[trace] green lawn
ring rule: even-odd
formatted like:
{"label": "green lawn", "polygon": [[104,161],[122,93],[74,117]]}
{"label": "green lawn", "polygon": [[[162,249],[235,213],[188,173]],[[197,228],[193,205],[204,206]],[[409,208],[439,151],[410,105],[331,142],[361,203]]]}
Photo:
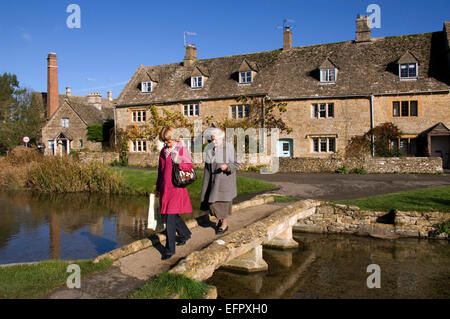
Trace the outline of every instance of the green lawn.
{"label": "green lawn", "polygon": [[370,210],[389,211],[393,209],[404,211],[412,211],[425,212],[429,211],[450,212],[450,186],[443,186],[441,187],[434,187],[400,192],[389,194],[375,196],[353,200],[339,201],[333,202],[338,204],[353,205],[357,206],[364,210]]}
{"label": "green lawn", "polygon": [[[157,171],[151,170],[127,169],[110,168],[117,171],[123,176],[123,177],[127,185],[128,185],[139,194],[145,194],[153,192],[157,177]],[[238,195],[247,194],[251,194],[271,190],[276,188],[275,185],[267,182],[249,178],[237,176],[237,189]],[[193,216],[194,218],[204,214],[200,212],[200,200],[203,178],[203,171],[196,171],[197,175],[197,179],[195,182],[188,186],[188,190],[193,210]]]}
{"label": "green lawn", "polygon": [[207,291],[209,286],[203,283],[178,274],[171,274],[166,271],[155,279],[149,281],[140,288],[131,294],[128,298],[131,299],[165,299],[173,297],[171,296],[176,296],[180,299],[201,299]]}
{"label": "green lawn", "polygon": [[93,274],[108,269],[112,266],[112,261],[108,259],[104,259],[95,265],[91,260],[73,261],[71,262],[67,261],[53,260],[43,261],[36,264],[24,265],[19,265],[7,267],[0,267],[0,299],[26,299],[41,298],[56,288],[66,285],[67,278],[72,274],[66,271],[69,264],[76,264],[80,266],[82,277],[88,275]]}

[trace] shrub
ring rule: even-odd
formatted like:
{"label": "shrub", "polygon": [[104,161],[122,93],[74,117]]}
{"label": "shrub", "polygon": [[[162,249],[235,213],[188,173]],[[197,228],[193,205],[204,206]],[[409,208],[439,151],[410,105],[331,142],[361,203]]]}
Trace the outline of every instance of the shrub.
{"label": "shrub", "polygon": [[35,191],[44,192],[62,193],[73,192],[93,192],[116,193],[125,193],[129,191],[122,177],[116,172],[109,170],[107,165],[96,162],[86,163],[81,163],[67,156],[61,157],[44,157],[44,160],[38,165],[30,170],[26,184],[30,188]]}
{"label": "shrub", "polygon": [[450,221],[446,221],[438,224],[434,226],[436,226],[436,230],[437,234],[439,234],[446,233],[450,235]]}
{"label": "shrub", "polygon": [[362,168],[355,168],[351,170],[350,169],[350,174],[367,174],[368,172]]}
{"label": "shrub", "polygon": [[349,172],[347,168],[345,167],[347,166],[342,166],[344,167],[338,168],[335,172],[335,173],[340,174],[349,174]]}

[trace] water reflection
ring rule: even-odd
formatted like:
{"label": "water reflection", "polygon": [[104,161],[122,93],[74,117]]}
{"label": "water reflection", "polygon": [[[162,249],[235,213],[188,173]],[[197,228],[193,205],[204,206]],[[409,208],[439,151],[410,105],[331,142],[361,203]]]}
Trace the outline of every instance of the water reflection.
{"label": "water reflection", "polygon": [[60,194],[56,195],[44,194],[34,195],[30,193],[0,193],[0,263],[26,262],[47,259],[80,259],[91,258],[151,234],[147,229],[148,201],[147,197],[134,197],[99,194]]}
{"label": "water reflection", "polygon": [[[217,270],[207,283],[217,286],[219,298],[294,298],[298,299],[325,298],[450,298],[450,247],[448,241],[408,239],[392,241],[347,235],[295,234],[295,239],[301,243],[298,249],[283,251],[264,249],[263,256],[269,266],[268,271],[249,275],[227,271],[222,269]],[[367,278],[371,273],[365,272],[369,264],[378,264],[381,269],[381,289],[369,289],[366,284]]]}

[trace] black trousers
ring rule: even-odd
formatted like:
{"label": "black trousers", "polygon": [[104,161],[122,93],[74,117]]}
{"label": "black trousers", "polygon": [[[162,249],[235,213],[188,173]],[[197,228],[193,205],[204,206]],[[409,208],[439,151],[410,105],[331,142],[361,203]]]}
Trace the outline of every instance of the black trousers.
{"label": "black trousers", "polygon": [[180,239],[189,239],[191,236],[191,232],[181,217],[177,214],[167,214],[166,225],[166,252],[170,254],[175,254],[175,247],[176,233],[178,233]]}

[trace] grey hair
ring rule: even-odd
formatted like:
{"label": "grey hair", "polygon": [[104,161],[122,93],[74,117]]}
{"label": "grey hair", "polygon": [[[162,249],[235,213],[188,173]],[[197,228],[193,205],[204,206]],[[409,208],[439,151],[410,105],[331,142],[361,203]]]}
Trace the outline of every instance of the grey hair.
{"label": "grey hair", "polygon": [[210,137],[214,136],[213,135],[218,139],[223,139],[225,138],[225,134],[224,131],[219,128],[210,128],[209,130],[208,128],[206,135]]}

